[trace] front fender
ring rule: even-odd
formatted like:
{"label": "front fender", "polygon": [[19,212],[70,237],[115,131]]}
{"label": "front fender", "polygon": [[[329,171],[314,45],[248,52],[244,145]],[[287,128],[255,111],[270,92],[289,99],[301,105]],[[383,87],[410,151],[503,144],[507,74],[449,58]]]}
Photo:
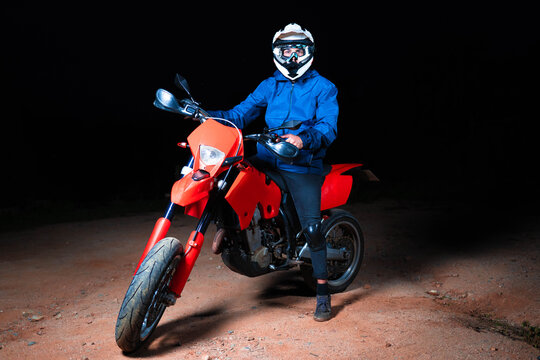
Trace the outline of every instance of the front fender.
{"label": "front fender", "polygon": [[214,186],[214,178],[208,178],[197,181],[194,181],[189,174],[174,183],[171,193],[171,202],[181,206],[185,207],[185,214],[196,217],[200,217],[208,200],[210,192]]}

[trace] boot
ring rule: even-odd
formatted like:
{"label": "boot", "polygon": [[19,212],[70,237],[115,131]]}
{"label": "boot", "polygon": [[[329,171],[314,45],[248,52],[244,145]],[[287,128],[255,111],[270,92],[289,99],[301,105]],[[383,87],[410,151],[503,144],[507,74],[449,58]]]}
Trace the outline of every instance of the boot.
{"label": "boot", "polygon": [[317,295],[316,297],[317,301],[316,308],[314,315],[314,320],[319,321],[326,321],[330,319],[331,317],[331,300],[330,295]]}

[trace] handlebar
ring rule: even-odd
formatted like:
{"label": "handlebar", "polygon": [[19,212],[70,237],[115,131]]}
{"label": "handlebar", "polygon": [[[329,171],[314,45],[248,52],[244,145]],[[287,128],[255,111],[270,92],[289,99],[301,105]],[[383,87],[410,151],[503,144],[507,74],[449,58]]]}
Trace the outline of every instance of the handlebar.
{"label": "handlebar", "polygon": [[156,93],[156,98],[153,105],[160,109],[171,112],[176,113],[199,120],[204,122],[209,115],[199,106],[199,104],[192,100],[188,99],[177,100],[171,93],[163,89],[158,89]]}
{"label": "handlebar", "polygon": [[[256,141],[277,157],[284,161],[290,162],[299,154],[299,149],[292,144],[285,141],[273,132],[283,129],[299,129],[302,123],[301,121],[291,120],[278,127],[270,129],[265,129],[264,133],[244,136],[244,139]],[[203,122],[210,117],[193,99],[186,99],[178,100],[169,92],[163,89],[158,89],[156,93],[156,98],[153,104],[160,109],[190,117]],[[226,119],[220,119],[216,118],[216,120],[222,120],[229,123],[236,128],[240,137],[242,133],[234,123]],[[241,149],[241,142],[239,142],[236,156]]]}
{"label": "handlebar", "polygon": [[260,144],[281,160],[286,162],[290,162],[299,154],[299,149],[294,145],[286,141],[282,138],[276,134],[272,133],[264,133],[262,134],[255,134],[245,135],[244,138],[246,140],[253,140]]}
{"label": "handlebar", "polygon": [[210,115],[205,111],[196,103],[191,100],[187,99],[180,100],[180,105],[179,112],[185,116],[190,117],[196,120],[201,120],[203,123]]}

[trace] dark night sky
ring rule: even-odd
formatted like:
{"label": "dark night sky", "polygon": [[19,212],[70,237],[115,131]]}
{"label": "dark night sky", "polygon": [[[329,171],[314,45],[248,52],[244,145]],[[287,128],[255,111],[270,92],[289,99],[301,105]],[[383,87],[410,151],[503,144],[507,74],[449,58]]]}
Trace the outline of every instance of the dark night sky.
{"label": "dark night sky", "polygon": [[308,8],[289,4],[282,13],[277,5],[263,10],[251,9],[246,17],[239,8],[177,5],[81,5],[75,2],[67,7],[22,3],[2,9],[2,85],[6,94],[2,95],[2,209],[29,203],[76,202],[83,205],[100,201],[160,197],[172,186],[175,165],[184,161],[186,153],[174,145],[193,129],[193,123],[152,107],[154,93],[160,86],[181,95],[172,82],[175,72],[189,79],[194,95],[207,109],[230,108],[244,99],[257,85],[274,71],[269,44],[275,31],[293,20],[308,28],[315,36],[317,52],[313,67],[338,86],[341,112],[338,139],[329,152],[330,162],[363,162],[387,184],[402,184],[440,198],[479,196],[530,198],[538,179],[532,174],[538,162],[537,134],[532,125],[537,121],[538,45],[536,14],[525,6],[458,5],[454,2],[436,5],[363,5]]}

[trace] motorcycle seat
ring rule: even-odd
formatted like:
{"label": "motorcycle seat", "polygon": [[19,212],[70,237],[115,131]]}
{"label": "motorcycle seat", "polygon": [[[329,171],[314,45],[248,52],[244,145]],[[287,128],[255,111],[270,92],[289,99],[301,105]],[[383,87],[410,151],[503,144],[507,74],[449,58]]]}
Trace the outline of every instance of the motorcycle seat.
{"label": "motorcycle seat", "polygon": [[[275,182],[280,189],[284,192],[289,192],[285,181],[279,172],[275,170],[262,166],[263,167],[258,167],[256,166],[258,170],[262,172],[271,180]],[[323,178],[327,176],[331,171],[332,170],[332,166],[328,164],[323,164],[323,172],[322,174]]]}
{"label": "motorcycle seat", "polygon": [[[283,192],[288,192],[288,189],[285,181],[279,172],[275,170],[269,168],[261,167],[262,168],[258,168],[258,170],[264,173],[270,180],[274,181]],[[323,167],[323,172],[322,174],[323,178],[327,176],[331,171],[332,170],[332,166],[328,164],[324,164]]]}
{"label": "motorcycle seat", "polygon": [[[253,157],[248,160],[256,168],[267,176],[267,178],[275,182],[278,187],[284,192],[288,193],[289,191],[285,181],[279,172],[266,166],[255,157]],[[331,171],[333,167],[329,164],[323,164],[323,171],[322,175],[324,179]]]}
{"label": "motorcycle seat", "polygon": [[275,170],[267,168],[259,168],[260,171],[264,173],[267,177],[269,179],[275,182],[278,187],[283,191],[281,192],[289,192],[285,181],[279,172]]}
{"label": "motorcycle seat", "polygon": [[327,176],[331,171],[332,170],[332,166],[329,164],[325,164],[327,163],[323,164],[323,175],[322,173],[323,178]]}
{"label": "motorcycle seat", "polygon": [[267,181],[271,180],[276,183],[277,186],[284,192],[289,193],[288,188],[285,181],[278,171],[274,170],[268,166],[265,162],[260,160],[257,156],[253,156],[248,159],[248,162],[258,170],[267,176]]}

